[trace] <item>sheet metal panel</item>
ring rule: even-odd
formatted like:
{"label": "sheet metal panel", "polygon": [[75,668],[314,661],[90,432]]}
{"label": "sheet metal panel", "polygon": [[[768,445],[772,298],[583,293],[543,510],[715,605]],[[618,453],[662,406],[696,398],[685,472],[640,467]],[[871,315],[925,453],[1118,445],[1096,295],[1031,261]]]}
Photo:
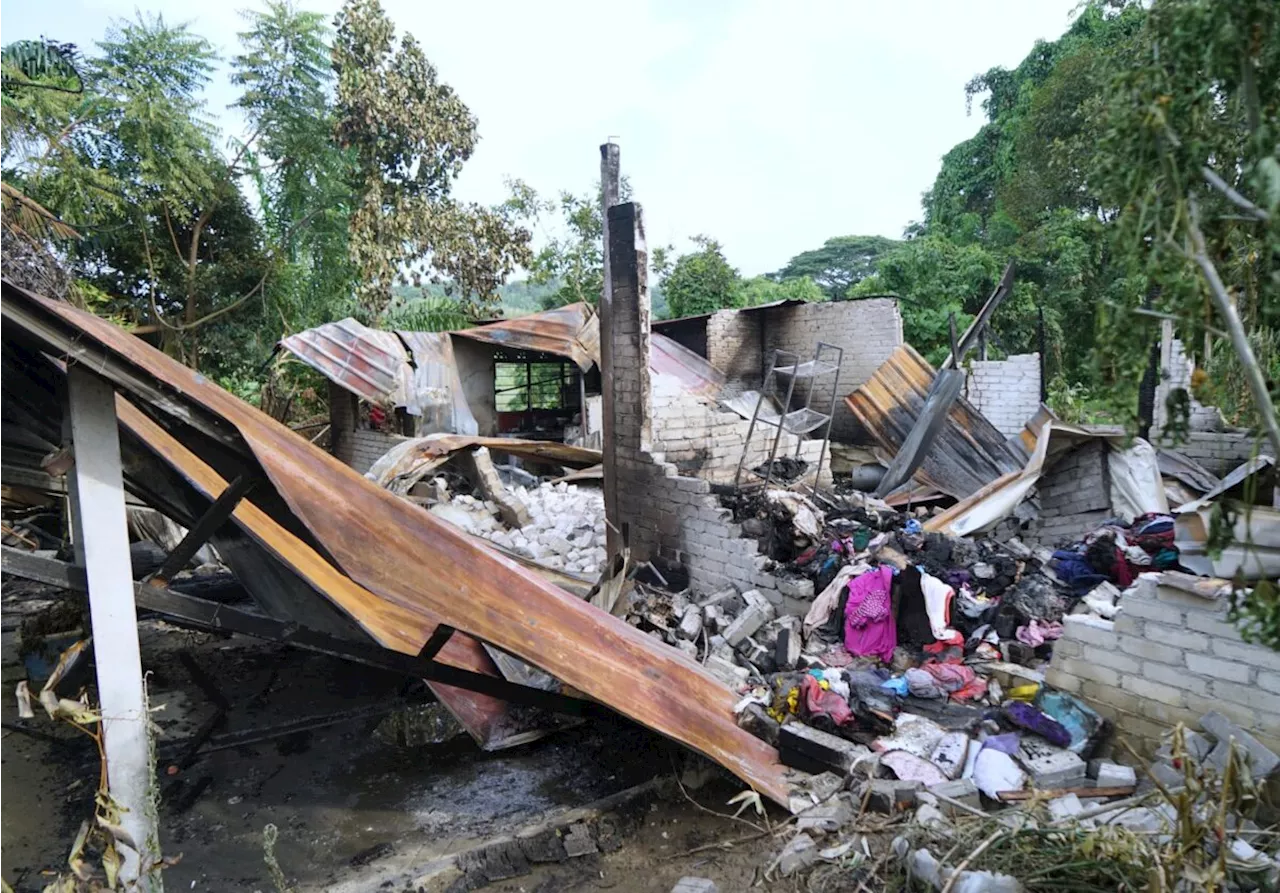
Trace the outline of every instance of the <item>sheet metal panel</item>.
{"label": "sheet metal panel", "polygon": [[[254,504],[251,497],[241,500],[231,517],[235,524],[289,568],[342,609],[374,598]],[[532,740],[507,703],[488,696],[437,683],[427,684],[483,749],[491,750]],[[228,484],[216,471],[119,394],[115,401],[119,422],[187,480],[199,493],[214,500]],[[454,635],[437,656],[440,661],[456,667],[499,677],[498,667],[477,640],[460,633]],[[391,613],[375,628],[360,624],[386,647],[388,637],[397,636],[396,623],[411,623],[412,619]],[[393,650],[406,651],[413,647],[411,642]],[[514,741],[511,733],[519,731]]]}
{"label": "sheet metal panel", "polygon": [[600,335],[598,317],[588,303],[575,303],[551,310],[453,332],[455,336],[498,345],[506,348],[550,353],[571,358],[583,371],[600,362]]}
{"label": "sheet metal panel", "polygon": [[[926,487],[963,499],[1005,474],[1021,470],[1025,460],[1006,441],[1003,435],[961,396],[953,404],[943,427],[913,479]],[[848,408],[879,445],[893,456],[900,450],[921,415],[936,372],[912,346],[904,344],[895,350],[870,379],[845,399]]]}
{"label": "sheet metal panel", "polygon": [[411,370],[408,365],[404,346],[394,333],[369,329],[351,317],[288,336],[280,342],[282,346],[332,381],[370,402],[383,404],[404,405]]}
{"label": "sheet metal panel", "polygon": [[714,399],[718,396],[725,383],[725,375],[702,357],[675,341],[661,334],[653,333],[650,339],[651,346],[649,364],[652,372],[670,376],[679,382],[684,390]]}
{"label": "sheet metal panel", "polygon": [[6,283],[2,310],[7,324],[17,325],[71,362],[99,360],[99,367],[121,384],[139,390],[133,376],[117,373],[100,362],[103,354],[126,361],[174,392],[178,401],[198,405],[237,430],[283,499],[355,586],[336,584],[321,589],[386,647],[415,655],[441,622],[506,650],[626,716],[703,753],[776,802],[787,805],[791,791],[788,770],[780,764],[776,750],[737,726],[733,710],[736,694],[683,654],[557,587],[399,497],[380,488],[284,426],[226,392],[199,374],[109,323],[70,306],[33,295]]}

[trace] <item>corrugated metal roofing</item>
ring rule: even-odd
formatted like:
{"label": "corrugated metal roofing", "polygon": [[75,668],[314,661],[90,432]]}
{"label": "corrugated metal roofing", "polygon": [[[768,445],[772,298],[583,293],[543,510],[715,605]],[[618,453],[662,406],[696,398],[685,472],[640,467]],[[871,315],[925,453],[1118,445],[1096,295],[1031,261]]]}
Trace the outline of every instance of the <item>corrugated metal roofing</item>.
{"label": "corrugated metal roofing", "polygon": [[600,335],[598,318],[591,306],[585,303],[576,303],[542,312],[507,320],[503,320],[451,333],[456,336],[499,345],[507,348],[550,353],[571,358],[584,371],[600,361]]}
{"label": "corrugated metal roofing", "polygon": [[650,337],[650,348],[649,364],[651,371],[658,374],[670,376],[677,381],[684,390],[711,398],[717,397],[725,383],[725,375],[713,366],[704,358],[662,334],[652,333]]}
{"label": "corrugated metal roofing", "polygon": [[393,332],[370,329],[351,317],[287,336],[280,344],[329,379],[369,402],[404,406],[411,372],[406,360],[405,347]]}
{"label": "corrugated metal roofing", "polygon": [[442,623],[513,654],[623,714],[708,756],[774,801],[788,805],[792,785],[775,749],[737,726],[733,709],[737,695],[682,653],[555,586],[409,502],[381,488],[266,415],[229,394],[208,379],[106,321],[67,305],[36,296],[6,282],[0,307],[6,329],[73,363],[80,362],[176,425],[195,425],[223,444],[253,472],[255,462],[279,500],[265,498],[260,488],[247,498],[284,526],[304,527],[316,544],[315,560],[354,585],[322,584],[316,588],[385,647],[415,655]]}
{"label": "corrugated metal roofing", "polygon": [[[913,479],[923,485],[961,500],[1003,475],[1021,469],[1025,460],[978,410],[962,397],[954,402],[946,422]],[[896,349],[869,380],[846,398],[846,404],[857,419],[882,448],[894,455],[902,447],[923,409],[935,372],[925,359],[908,344]]]}

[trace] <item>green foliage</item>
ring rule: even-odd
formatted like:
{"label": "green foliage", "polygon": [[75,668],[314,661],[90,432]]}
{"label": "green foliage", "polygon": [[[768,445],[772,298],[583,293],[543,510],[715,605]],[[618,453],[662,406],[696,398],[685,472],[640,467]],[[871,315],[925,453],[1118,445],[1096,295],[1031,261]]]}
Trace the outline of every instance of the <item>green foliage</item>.
{"label": "green foliage", "polygon": [[680,256],[673,264],[669,262],[669,250],[659,248],[654,251],[652,264],[659,276],[672,318],[679,318],[712,312],[719,309],[739,306],[737,302],[740,292],[738,271],[728,263],[718,242],[705,235],[692,238],[698,251]]}
{"label": "green foliage", "polygon": [[[1245,379],[1244,368],[1237,354],[1223,345],[1223,349],[1215,350],[1202,367],[1205,373],[1203,385],[1195,390],[1200,403],[1217,407],[1228,424],[1237,427],[1257,428],[1260,420]],[[1267,381],[1274,383],[1280,382],[1280,330],[1260,327],[1249,333],[1249,341],[1257,361]]]}
{"label": "green foliage", "polygon": [[978,244],[961,245],[942,237],[932,235],[904,242],[881,259],[878,273],[864,279],[850,290],[849,298],[896,293],[902,300],[905,339],[935,364],[940,363],[949,351],[949,316],[954,312],[958,331],[963,330],[1000,277],[1000,264],[993,254]]}
{"label": "green foliage", "polygon": [[791,259],[785,267],[771,277],[781,281],[807,277],[817,284],[830,299],[837,300],[843,298],[853,286],[875,273],[881,257],[902,243],[879,236],[841,236],[828,239],[821,248],[800,253]]}
{"label": "green foliage", "polygon": [[387,309],[395,282],[420,282],[425,272],[433,281],[448,281],[459,298],[477,307],[496,301],[496,290],[515,267],[531,265],[530,234],[518,224],[522,209],[510,202],[494,209],[460,203],[451,197],[452,186],[477,142],[476,121],[462,100],[443,82],[411,34],[399,39],[378,0],[347,0],[338,16],[332,64],[337,75],[337,140],[351,155],[354,165],[347,182],[356,197],[350,221],[349,253],[357,271],[356,296],[369,315],[379,319]]}
{"label": "green foliage", "polygon": [[466,328],[471,324],[466,306],[449,296],[429,294],[407,299],[395,297],[382,321],[382,329],[429,332],[441,332]]}
{"label": "green foliage", "polygon": [[790,278],[780,282],[763,276],[739,281],[733,305],[740,307],[751,307],[786,300],[796,300],[819,302],[826,299],[826,294],[808,275],[795,278]]}

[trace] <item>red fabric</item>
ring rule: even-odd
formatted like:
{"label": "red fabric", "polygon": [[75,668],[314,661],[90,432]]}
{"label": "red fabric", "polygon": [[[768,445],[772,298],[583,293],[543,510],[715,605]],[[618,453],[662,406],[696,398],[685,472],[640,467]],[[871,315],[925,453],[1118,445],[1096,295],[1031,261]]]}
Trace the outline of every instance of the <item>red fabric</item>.
{"label": "red fabric", "polygon": [[986,695],[987,683],[977,675],[973,669],[960,663],[929,661],[922,665],[921,669],[932,675],[941,688],[949,693],[950,697],[956,700],[968,700]]}
{"label": "red fabric", "polygon": [[963,647],[965,643],[965,638],[963,634],[956,632],[951,637],[942,640],[938,640],[931,644],[924,646],[923,651],[929,654],[937,655],[942,654],[947,648],[958,646]]}
{"label": "red fabric", "polygon": [[1113,569],[1116,585],[1123,589],[1129,587],[1133,582],[1135,578],[1134,574],[1129,565],[1123,551],[1118,547],[1115,548],[1115,563]]}
{"label": "red fabric", "polygon": [[807,716],[827,716],[838,726],[846,724],[852,717],[852,712],[847,701],[835,692],[823,689],[817,679],[807,673],[801,681],[801,691]]}

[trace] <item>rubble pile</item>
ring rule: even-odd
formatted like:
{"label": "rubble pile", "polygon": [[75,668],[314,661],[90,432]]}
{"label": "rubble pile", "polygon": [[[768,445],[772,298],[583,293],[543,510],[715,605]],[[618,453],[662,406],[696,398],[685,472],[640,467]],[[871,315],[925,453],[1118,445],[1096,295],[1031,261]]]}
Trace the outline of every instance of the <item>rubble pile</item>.
{"label": "rubble pile", "polygon": [[460,492],[430,508],[433,513],[470,533],[550,568],[593,578],[599,575],[606,562],[605,539],[605,513],[603,497],[600,490],[564,482],[529,487],[523,486],[507,487],[508,493],[527,509],[530,522],[521,527],[509,528],[499,517],[499,506],[492,501]]}

